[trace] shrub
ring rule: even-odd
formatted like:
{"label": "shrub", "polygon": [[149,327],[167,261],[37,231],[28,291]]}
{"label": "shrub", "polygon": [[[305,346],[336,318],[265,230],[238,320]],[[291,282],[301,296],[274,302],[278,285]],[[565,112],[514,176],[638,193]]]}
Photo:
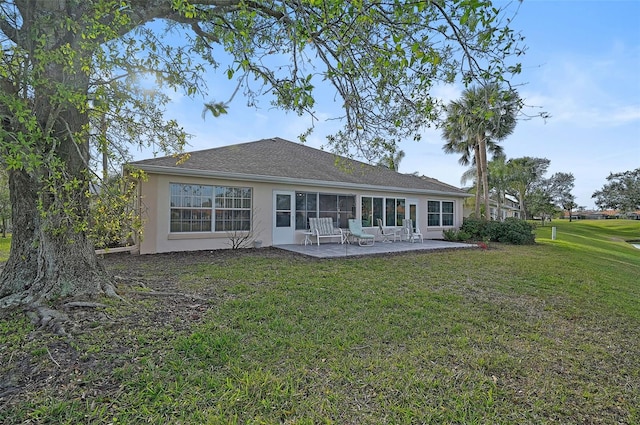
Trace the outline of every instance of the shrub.
{"label": "shrub", "polygon": [[443,238],[448,241],[458,241],[459,239],[459,231],[455,229],[447,229],[443,231]]}
{"label": "shrub", "polygon": [[535,237],[534,232],[535,226],[527,221],[511,217],[502,222],[498,221],[487,221],[474,218],[465,218],[460,231],[469,234],[471,239],[485,241],[485,240],[515,244],[520,245],[535,243]]}
{"label": "shrub", "polygon": [[471,239],[471,236],[467,233],[462,230],[459,230],[457,233],[457,240],[460,241],[467,241]]}
{"label": "shrub", "polygon": [[480,219],[473,217],[465,217],[463,220],[463,224],[459,230],[469,235],[469,239],[478,240],[483,240],[488,238],[487,227],[488,221]]}
{"label": "shrub", "polygon": [[535,243],[535,233],[534,235],[535,225],[523,220],[515,218],[508,218],[501,222],[496,231],[496,235],[494,240],[520,245],[531,244]]}
{"label": "shrub", "polygon": [[448,229],[443,231],[443,236],[445,240],[450,241],[467,241],[471,239],[471,237],[469,234],[462,230],[450,229]]}

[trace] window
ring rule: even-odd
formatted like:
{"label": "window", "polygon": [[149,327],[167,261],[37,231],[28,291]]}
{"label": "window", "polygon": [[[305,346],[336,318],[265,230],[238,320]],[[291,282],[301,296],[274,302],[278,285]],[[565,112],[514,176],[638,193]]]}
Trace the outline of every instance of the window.
{"label": "window", "polygon": [[276,194],[276,227],[287,227],[287,228],[291,226],[291,196],[288,194]]}
{"label": "window", "polygon": [[377,226],[377,219],[381,219],[384,223],[383,207],[384,203],[384,199],[382,198],[373,198],[373,220],[371,225],[373,226]]}
{"label": "window", "polygon": [[317,217],[317,193],[296,192],[296,206],[295,210],[296,218],[296,229],[301,229],[305,230],[309,228],[308,219]]}
{"label": "window", "polygon": [[384,222],[383,212],[384,198],[366,197],[361,197],[362,227],[377,227],[377,220],[380,219]]}
{"label": "window", "polygon": [[400,226],[403,225],[403,220],[405,219],[406,215],[405,203],[405,199],[396,199],[396,226]]}
{"label": "window", "polygon": [[370,227],[374,225],[373,214],[373,205],[371,197],[361,197],[361,204],[362,218],[361,223],[362,227]]}
{"label": "window", "polygon": [[252,188],[180,184],[171,183],[170,185],[171,201],[170,232],[211,232],[213,227],[214,231],[247,231],[251,229]]}
{"label": "window", "polygon": [[453,226],[454,224],[454,205],[453,201],[428,201],[427,215],[427,225],[436,227]]}
{"label": "window", "polygon": [[383,226],[398,226],[402,225],[406,212],[406,200],[403,198],[389,198],[367,197],[361,197],[362,215],[362,227],[373,227],[377,226],[377,219],[382,219]]}
{"label": "window", "polygon": [[338,201],[336,195],[323,194],[319,194],[319,217],[329,217],[333,219],[334,226],[336,225],[338,217]]}
{"label": "window", "polygon": [[177,184],[170,184],[170,191],[171,196],[170,203],[171,207],[170,232],[194,232],[211,231],[212,217],[213,186]]}
{"label": "window", "polygon": [[454,203],[450,201],[442,201],[442,226],[454,226]]}
{"label": "window", "polygon": [[385,202],[385,216],[386,220],[384,226],[396,226],[396,207],[395,209],[396,204],[394,198],[387,198]]}
{"label": "window", "polygon": [[251,228],[251,188],[231,187],[215,187],[215,231],[249,231]]}
{"label": "window", "polygon": [[342,228],[348,228],[348,219],[355,217],[355,196],[351,195],[342,195],[318,193],[296,192],[296,229],[303,230],[308,228],[308,219],[312,217],[331,217],[335,225]]}
{"label": "window", "polygon": [[386,226],[399,226],[403,225],[403,220],[406,218],[405,199],[401,198],[385,198],[385,216],[386,220],[384,224]]}

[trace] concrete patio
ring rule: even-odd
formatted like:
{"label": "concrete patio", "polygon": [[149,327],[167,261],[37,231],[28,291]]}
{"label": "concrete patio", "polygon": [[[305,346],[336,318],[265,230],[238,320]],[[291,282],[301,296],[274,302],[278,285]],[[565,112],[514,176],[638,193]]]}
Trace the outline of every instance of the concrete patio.
{"label": "concrete patio", "polygon": [[460,249],[477,248],[477,245],[464,243],[450,242],[439,240],[429,240],[425,239],[423,243],[417,242],[413,243],[404,241],[402,242],[380,242],[376,241],[374,245],[370,246],[360,246],[356,243],[346,244],[332,243],[322,243],[318,246],[317,244],[281,245],[273,246],[276,248],[298,253],[304,255],[319,258],[335,258],[356,256],[377,255],[415,251],[422,251],[448,249]]}

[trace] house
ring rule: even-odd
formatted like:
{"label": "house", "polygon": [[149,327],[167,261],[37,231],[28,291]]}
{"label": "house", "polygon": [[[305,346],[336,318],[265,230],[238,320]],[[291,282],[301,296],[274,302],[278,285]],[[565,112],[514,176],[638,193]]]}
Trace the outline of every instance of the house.
{"label": "house", "polygon": [[[503,221],[507,218],[513,217],[518,219],[520,216],[520,204],[516,199],[508,195],[505,194],[502,201],[499,206],[497,200],[492,197],[489,198],[490,212],[490,216],[491,220],[496,220]],[[464,205],[464,212],[463,214],[465,217],[475,215],[475,199],[469,198]],[[483,203],[483,197],[480,198],[481,206]],[[471,190],[467,190],[468,193],[471,193]],[[498,218],[498,209],[500,213]]]}
{"label": "house", "polygon": [[[616,210],[602,210],[598,211],[588,210],[577,210],[579,211],[574,211],[571,217],[573,219],[588,219],[592,220],[613,219],[627,219],[636,220],[640,219],[640,211],[630,212],[623,212]],[[568,211],[563,211],[563,218],[568,219]]]}
{"label": "house", "polygon": [[[183,162],[172,156],[131,162],[129,166],[145,171],[147,179],[139,182],[140,202],[145,223],[143,237],[139,246],[141,254],[177,251],[221,249],[252,244],[265,246],[302,243],[308,235],[308,219],[312,217],[331,217],[336,226],[347,228],[350,217],[360,219],[364,230],[377,235],[376,219],[381,218],[386,226],[400,226],[405,218],[412,218],[426,238],[441,239],[443,230],[460,227],[463,216],[463,201],[468,195],[460,189],[434,179],[399,173],[384,167],[367,164],[279,138],[273,138],[193,152]],[[337,243],[329,240],[322,243]]]}

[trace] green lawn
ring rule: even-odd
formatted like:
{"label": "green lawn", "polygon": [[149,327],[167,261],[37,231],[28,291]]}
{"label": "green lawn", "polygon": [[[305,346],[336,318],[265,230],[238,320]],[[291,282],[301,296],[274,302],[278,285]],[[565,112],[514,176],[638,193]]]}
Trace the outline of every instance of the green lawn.
{"label": "green lawn", "polygon": [[0,262],[4,262],[8,260],[11,242],[11,235],[7,235],[9,236],[5,238],[0,237]]}
{"label": "green lawn", "polygon": [[[388,257],[324,260],[259,255],[259,250],[196,264],[176,263],[157,273],[141,256],[137,272],[141,279],[165,279],[180,291],[211,294],[203,319],[188,326],[180,319],[166,320],[146,332],[118,325],[137,312],[165,308],[166,298],[145,298],[140,301],[115,304],[107,311],[107,324],[96,321],[94,332],[84,333],[73,342],[78,361],[114,364],[112,374],[78,372],[73,384],[22,395],[0,411],[1,423],[306,424],[638,424],[640,415],[640,251],[624,241],[640,238],[640,221],[556,221],[557,240],[551,241],[551,225],[539,228],[536,246],[503,246],[491,243],[490,249],[417,253]],[[39,333],[15,315],[0,322],[0,358],[13,360],[0,368],[6,381],[15,363],[36,356],[36,366],[52,365],[48,355],[59,342],[53,337],[28,338]]]}

